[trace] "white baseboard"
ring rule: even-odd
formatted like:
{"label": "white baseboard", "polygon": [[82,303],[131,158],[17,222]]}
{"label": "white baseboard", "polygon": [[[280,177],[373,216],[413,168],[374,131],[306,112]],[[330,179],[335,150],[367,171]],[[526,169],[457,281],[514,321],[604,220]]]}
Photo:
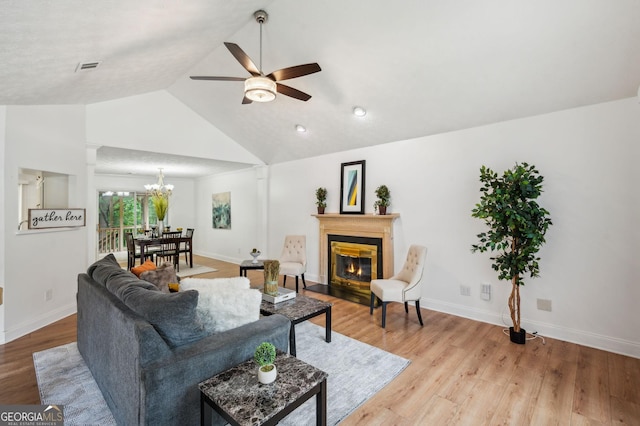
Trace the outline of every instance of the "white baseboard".
{"label": "white baseboard", "polygon": [[231,263],[237,264],[239,265],[243,260],[247,260],[248,259],[242,258],[238,258],[221,255],[215,253],[198,251],[198,252],[194,251],[194,255],[197,255],[214,259]]}
{"label": "white baseboard", "polygon": [[52,323],[64,318],[77,312],[77,307],[76,302],[68,305],[59,307],[54,310],[46,312],[25,322],[23,322],[12,328],[4,332],[2,343],[6,343],[26,335]]}
{"label": "white baseboard", "polygon": [[[529,332],[536,332],[540,336],[552,338],[624,355],[640,359],[640,342],[635,342],[594,333],[588,331],[568,328],[522,318],[522,327]],[[448,303],[433,299],[424,299],[421,307],[474,320],[502,326],[504,326],[501,316],[493,312],[461,305]]]}

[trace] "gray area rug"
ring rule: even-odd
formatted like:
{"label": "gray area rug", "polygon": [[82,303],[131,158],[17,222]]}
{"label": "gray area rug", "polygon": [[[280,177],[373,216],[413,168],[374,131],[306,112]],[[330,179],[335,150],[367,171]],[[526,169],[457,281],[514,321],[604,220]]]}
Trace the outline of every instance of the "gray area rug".
{"label": "gray area rug", "polygon": [[117,425],[92,375],[78,351],[76,343],[74,342],[66,345],[60,346],[33,354],[35,370],[42,404],[64,405],[64,415],[65,425]]}
{"label": "gray area rug", "polygon": [[191,276],[196,275],[212,272],[216,272],[217,269],[210,267],[199,265],[194,263],[193,268],[191,268],[184,262],[180,260],[180,271],[176,274],[181,278],[183,278]]}
{"label": "gray area rug", "polygon": [[[327,425],[336,425],[359,406],[385,386],[409,365],[409,361],[403,358],[332,331],[332,343],[325,343],[325,329],[309,322],[305,322],[296,326],[296,342],[298,358],[328,373]],[[80,355],[75,342],[33,354],[35,368],[42,404],[64,404],[65,425],[114,425],[115,423],[98,387]],[[280,422],[281,425],[301,426],[315,424],[315,398],[312,398]]]}
{"label": "gray area rug", "polygon": [[[327,425],[336,425],[390,382],[408,366],[411,361],[333,331],[330,344],[325,342],[325,328],[308,322],[296,325],[296,350],[298,358],[328,373],[327,386]],[[315,398],[312,398],[284,419],[279,424],[288,426],[315,425]]]}

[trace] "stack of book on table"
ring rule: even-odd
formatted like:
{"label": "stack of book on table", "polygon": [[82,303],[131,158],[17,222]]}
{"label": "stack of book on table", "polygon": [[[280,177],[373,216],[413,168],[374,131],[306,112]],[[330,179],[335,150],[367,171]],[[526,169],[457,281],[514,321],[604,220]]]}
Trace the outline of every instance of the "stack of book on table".
{"label": "stack of book on table", "polygon": [[266,301],[272,303],[279,303],[288,300],[290,300],[296,297],[296,293],[294,290],[290,290],[285,288],[278,287],[278,295],[274,296],[264,293],[262,293],[262,297],[263,301]]}

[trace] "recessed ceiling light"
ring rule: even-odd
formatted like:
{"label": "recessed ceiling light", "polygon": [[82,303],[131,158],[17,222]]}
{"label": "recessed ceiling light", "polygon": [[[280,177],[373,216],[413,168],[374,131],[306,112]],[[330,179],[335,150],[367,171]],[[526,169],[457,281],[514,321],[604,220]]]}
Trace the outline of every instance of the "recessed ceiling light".
{"label": "recessed ceiling light", "polygon": [[353,108],[353,114],[358,117],[364,117],[367,113],[365,109],[361,107],[357,106]]}
{"label": "recessed ceiling light", "polygon": [[303,126],[299,124],[298,123],[295,127],[296,131],[302,133],[306,132],[307,129]]}

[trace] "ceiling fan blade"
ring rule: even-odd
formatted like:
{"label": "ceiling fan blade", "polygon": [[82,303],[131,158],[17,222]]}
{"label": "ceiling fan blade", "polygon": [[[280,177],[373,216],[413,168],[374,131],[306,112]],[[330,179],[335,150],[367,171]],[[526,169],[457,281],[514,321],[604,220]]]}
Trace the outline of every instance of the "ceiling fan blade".
{"label": "ceiling fan blade", "polygon": [[278,93],[297,99],[304,101],[308,101],[312,96],[308,94],[288,86],[276,82],[276,89]]}
{"label": "ceiling fan blade", "polygon": [[225,42],[224,44],[236,59],[248,72],[254,76],[259,76],[260,72],[256,66],[250,58],[237,44],[233,43]]}
{"label": "ceiling fan blade", "polygon": [[205,80],[226,81],[245,81],[246,79],[247,78],[235,77],[227,77],[207,76],[191,76],[190,78],[194,80]]}
{"label": "ceiling fan blade", "polygon": [[244,98],[243,96],[242,104],[250,104],[253,102],[245,96]]}
{"label": "ceiling fan blade", "polygon": [[267,77],[272,79],[276,81],[280,81],[295,78],[314,73],[321,71],[320,66],[316,63],[308,63],[310,64],[305,64],[286,68],[275,71],[268,75]]}

